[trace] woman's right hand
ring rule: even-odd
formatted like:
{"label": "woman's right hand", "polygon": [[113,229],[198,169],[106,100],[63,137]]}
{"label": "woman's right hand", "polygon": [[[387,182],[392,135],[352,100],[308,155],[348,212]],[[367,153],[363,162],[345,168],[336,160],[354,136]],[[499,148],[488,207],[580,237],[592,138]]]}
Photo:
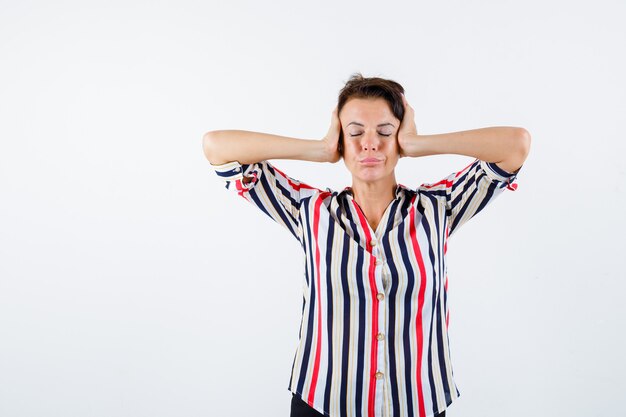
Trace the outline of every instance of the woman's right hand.
{"label": "woman's right hand", "polygon": [[331,120],[331,124],[329,129],[326,135],[322,140],[324,142],[327,155],[327,161],[333,163],[337,162],[341,159],[341,155],[338,148],[341,131],[341,124],[338,115],[337,105],[332,113]]}

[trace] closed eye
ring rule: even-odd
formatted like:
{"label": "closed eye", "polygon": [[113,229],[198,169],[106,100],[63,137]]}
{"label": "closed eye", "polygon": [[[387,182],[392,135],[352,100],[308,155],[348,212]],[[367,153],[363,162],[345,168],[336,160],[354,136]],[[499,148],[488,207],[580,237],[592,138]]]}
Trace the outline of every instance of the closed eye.
{"label": "closed eye", "polygon": [[[380,135],[388,137],[392,135],[393,134],[387,134],[379,133]],[[351,137],[358,136],[362,133],[358,133],[360,134],[350,134]]]}

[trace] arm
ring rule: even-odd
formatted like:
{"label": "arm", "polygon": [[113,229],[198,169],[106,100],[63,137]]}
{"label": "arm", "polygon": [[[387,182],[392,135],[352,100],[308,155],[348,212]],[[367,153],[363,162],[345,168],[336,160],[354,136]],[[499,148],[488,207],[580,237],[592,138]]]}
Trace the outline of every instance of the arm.
{"label": "arm", "polygon": [[324,162],[336,162],[340,157],[337,149],[339,136],[341,131],[340,122],[335,108],[327,135],[321,140],[307,140],[241,130],[224,130],[207,132],[203,137],[203,149],[206,157],[219,177],[225,181],[225,188],[232,190],[258,208],[275,221],[290,231],[292,235],[302,242],[302,231],[300,211],[301,199],[314,194],[320,190],[288,176],[272,164],[266,159],[295,159]]}
{"label": "arm", "polygon": [[529,132],[523,128],[517,127],[500,126],[432,135],[418,135],[415,127],[413,110],[404,98],[405,108],[405,115],[398,133],[398,142],[401,149],[402,156],[408,156],[415,157],[440,154],[457,154],[469,156],[488,162],[496,163],[499,167],[508,172],[514,173],[522,166],[529,152],[531,139]]}
{"label": "arm", "polygon": [[203,149],[205,156],[211,164],[218,165],[237,160],[241,164],[247,164],[269,159],[292,159],[319,162],[337,162],[340,158],[337,147],[341,127],[337,113],[336,107],[332,114],[331,125],[327,134],[322,140],[314,140],[302,139],[242,130],[225,130],[211,131],[204,134],[203,139]]}

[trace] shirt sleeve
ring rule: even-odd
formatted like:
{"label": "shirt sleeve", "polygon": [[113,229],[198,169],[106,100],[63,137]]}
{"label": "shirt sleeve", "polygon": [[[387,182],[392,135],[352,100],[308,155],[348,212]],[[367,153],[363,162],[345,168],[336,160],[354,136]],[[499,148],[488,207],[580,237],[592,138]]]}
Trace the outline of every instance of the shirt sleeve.
{"label": "shirt sleeve", "polygon": [[444,180],[446,200],[446,213],[448,224],[448,234],[452,235],[458,228],[478,213],[506,189],[514,191],[517,187],[516,179],[519,170],[515,173],[509,173],[493,163],[476,159],[462,170],[451,174]]}
{"label": "shirt sleeve", "polygon": [[316,189],[288,176],[269,162],[265,160],[249,164],[241,164],[235,161],[220,165],[211,165],[216,173],[225,183],[225,188],[234,192],[256,206],[268,216],[288,230],[297,239],[302,243],[302,229],[300,217],[300,210],[302,198],[312,193]]}

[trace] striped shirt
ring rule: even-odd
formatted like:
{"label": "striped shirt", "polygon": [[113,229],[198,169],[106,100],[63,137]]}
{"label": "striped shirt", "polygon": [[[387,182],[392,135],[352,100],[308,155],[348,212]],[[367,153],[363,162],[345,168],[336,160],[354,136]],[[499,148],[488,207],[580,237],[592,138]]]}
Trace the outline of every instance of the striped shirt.
{"label": "striped shirt", "polygon": [[444,411],[460,394],[454,381],[449,348],[446,251],[448,238],[462,225],[506,189],[515,190],[517,173],[508,173],[495,164],[476,159],[463,169],[435,183],[423,184],[415,189],[397,183],[394,200],[389,203],[376,229],[372,229],[348,186],[339,192],[328,188],[321,190],[290,177],[268,161],[242,165],[236,161],[212,167],[228,188],[247,200],[289,231],[301,244],[305,259],[304,288],[298,346],[294,356],[288,390],[298,395],[314,409],[330,417],[401,417],[428,416]]}

